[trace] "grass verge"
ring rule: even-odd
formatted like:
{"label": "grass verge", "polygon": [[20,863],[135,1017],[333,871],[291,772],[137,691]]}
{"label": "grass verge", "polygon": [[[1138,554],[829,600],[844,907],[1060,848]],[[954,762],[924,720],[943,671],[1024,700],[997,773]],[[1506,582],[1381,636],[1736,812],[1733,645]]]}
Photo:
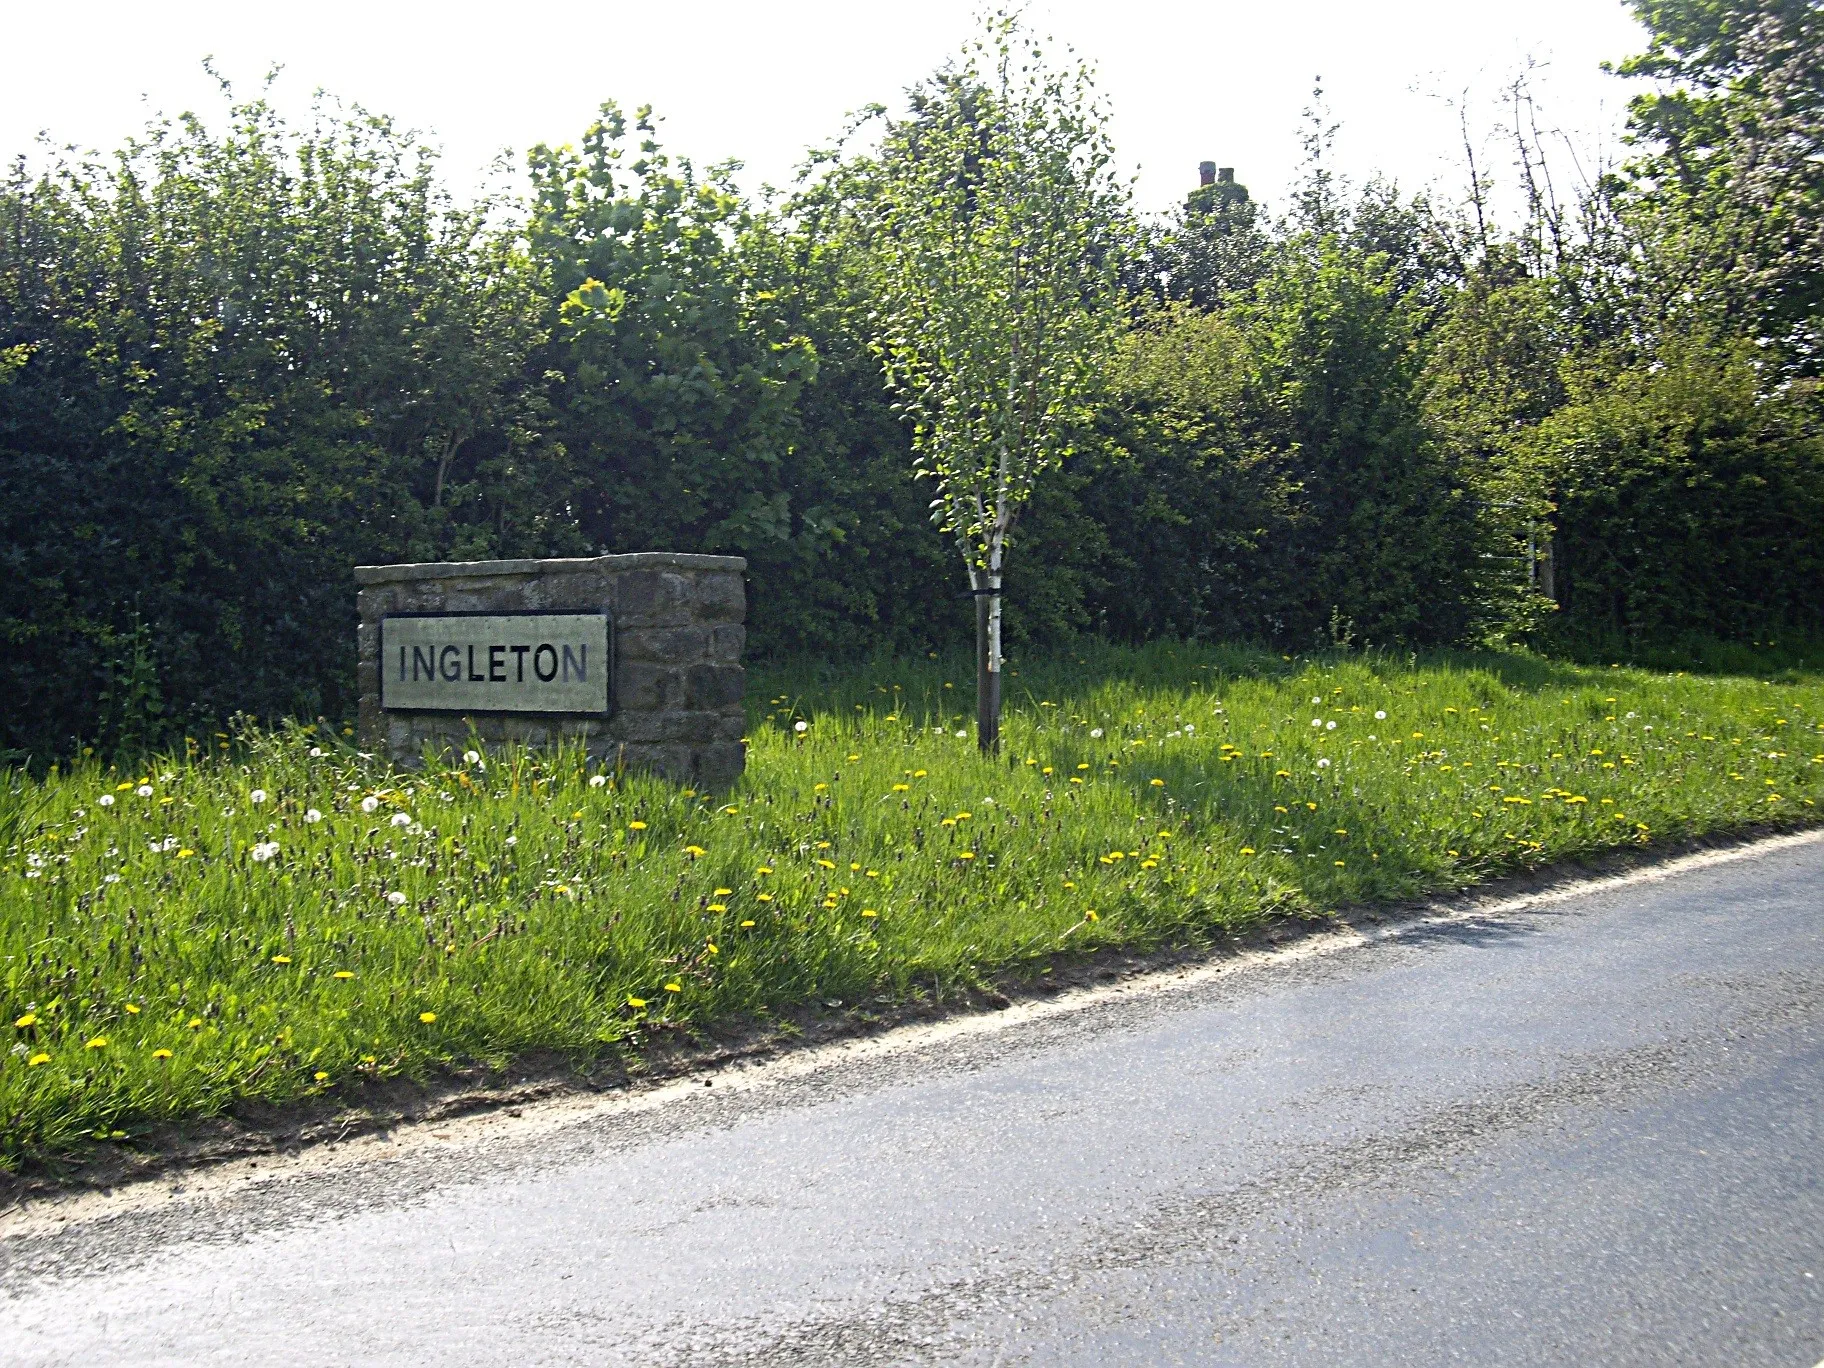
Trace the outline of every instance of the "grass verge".
{"label": "grass verge", "polygon": [[1489,877],[1613,849],[1814,820],[1824,791],[1824,679],[1790,670],[1773,680],[1579,667],[1520,655],[1295,659],[1244,650],[1157,645],[1136,652],[1098,646],[1011,673],[1004,757],[979,758],[964,724],[973,689],[962,663],[927,661],[756,674],[748,777],[734,794],[700,795],[647,778],[599,773],[575,752],[444,755],[399,774],[306,727],[206,739],[127,774],[90,762],[0,789],[0,1005],[12,1037],[0,1059],[0,1164],[54,1157],[103,1138],[127,1145],[162,1121],[333,1095],[352,1083],[478,1066],[551,1050],[583,1067],[703,1022],[769,1018],[808,1003],[953,991],[1001,974],[1032,975],[1099,948],[1210,944],[1281,916],[1461,888]]}

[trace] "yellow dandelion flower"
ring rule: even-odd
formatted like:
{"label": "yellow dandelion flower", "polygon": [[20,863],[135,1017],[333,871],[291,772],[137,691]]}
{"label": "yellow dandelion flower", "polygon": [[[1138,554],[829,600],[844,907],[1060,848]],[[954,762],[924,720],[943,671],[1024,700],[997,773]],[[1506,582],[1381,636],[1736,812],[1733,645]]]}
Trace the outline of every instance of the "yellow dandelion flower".
{"label": "yellow dandelion flower", "polygon": [[973,860],[976,852],[968,851],[959,852],[957,859],[966,860]]}
{"label": "yellow dandelion flower", "polygon": [[195,1030],[203,1028],[204,1023],[200,1017],[192,1017],[187,1024],[187,1029]]}
{"label": "yellow dandelion flower", "polygon": [[90,1049],[105,1049],[109,1043],[108,1038],[104,1036],[96,1036],[87,1041],[85,1048]]}
{"label": "yellow dandelion flower", "polygon": [[647,1000],[641,998],[629,996],[626,1000],[628,1005],[636,1009],[647,1007]]}
{"label": "yellow dandelion flower", "polygon": [[27,1068],[34,1068],[50,1061],[51,1057],[48,1053],[41,1052],[31,1056],[27,1061]]}
{"label": "yellow dandelion flower", "polygon": [[752,928],[756,923],[752,920],[744,920],[739,924],[743,928]]}
{"label": "yellow dandelion flower", "polygon": [[769,902],[773,900],[773,894],[763,892],[755,895],[755,901],[760,902]]}
{"label": "yellow dandelion flower", "polygon": [[819,858],[815,863],[820,867],[830,870],[834,870],[836,866],[834,862],[826,858]]}
{"label": "yellow dandelion flower", "polygon": [[708,905],[707,911],[715,913],[725,913],[728,909],[726,905],[721,903],[713,903]]}
{"label": "yellow dandelion flower", "polygon": [[35,1012],[27,1012],[14,1021],[15,1027],[22,1029],[34,1026],[40,1021]]}
{"label": "yellow dandelion flower", "polygon": [[860,915],[865,918],[878,918],[878,913],[872,909],[863,909]]}
{"label": "yellow dandelion flower", "polygon": [[335,972],[332,977],[339,980],[351,980],[355,975],[350,971],[343,970]]}
{"label": "yellow dandelion flower", "polygon": [[131,1003],[124,1004],[124,1011],[129,1014],[136,1015],[140,1013],[141,1009],[137,1004]]}
{"label": "yellow dandelion flower", "polygon": [[1255,849],[1250,847],[1241,847],[1240,854],[1244,856],[1251,856],[1257,853]]}
{"label": "yellow dandelion flower", "polygon": [[642,831],[647,829],[647,824],[643,821],[630,821],[627,825],[627,829],[631,831]]}
{"label": "yellow dandelion flower", "polygon": [[664,984],[664,990],[671,993],[682,993],[682,987],[680,983],[674,981]]}
{"label": "yellow dandelion flower", "polygon": [[913,778],[922,778],[927,776],[927,771],[923,769],[918,769],[913,772]]}
{"label": "yellow dandelion flower", "polygon": [[167,1048],[161,1048],[153,1051],[151,1057],[155,1059],[169,1059],[173,1057],[173,1052]]}
{"label": "yellow dandelion flower", "polygon": [[687,845],[684,849],[685,854],[694,860],[700,858],[707,853],[705,849],[699,846],[694,845]]}
{"label": "yellow dandelion flower", "polygon": [[733,890],[729,888],[717,888],[712,891],[712,896],[717,897],[732,896]]}
{"label": "yellow dandelion flower", "polygon": [[429,1024],[433,1023],[437,1020],[437,1016],[434,1012],[427,1011],[419,1013],[419,1019],[421,1023]]}
{"label": "yellow dandelion flower", "polygon": [[756,874],[761,876],[770,875],[775,871],[769,866],[761,866],[756,869]]}
{"label": "yellow dandelion flower", "polygon": [[271,960],[272,963],[280,965],[290,964],[292,962],[291,957],[283,955],[274,955]]}
{"label": "yellow dandelion flower", "polygon": [[1164,787],[1165,781],[1161,778],[1153,778],[1150,782],[1151,786],[1160,787]]}
{"label": "yellow dandelion flower", "polygon": [[325,1071],[320,1070],[315,1072],[314,1077],[315,1081],[321,1083],[328,1081],[331,1076]]}

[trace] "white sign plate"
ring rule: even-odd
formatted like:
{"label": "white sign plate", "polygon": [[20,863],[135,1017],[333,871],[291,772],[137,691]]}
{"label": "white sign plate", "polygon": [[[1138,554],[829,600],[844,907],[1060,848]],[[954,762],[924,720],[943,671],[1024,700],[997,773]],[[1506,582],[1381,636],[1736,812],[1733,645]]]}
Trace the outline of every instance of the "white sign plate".
{"label": "white sign plate", "polygon": [[572,613],[389,615],[380,622],[381,707],[388,710],[476,713],[522,712],[602,715],[609,710],[610,624],[606,614]]}

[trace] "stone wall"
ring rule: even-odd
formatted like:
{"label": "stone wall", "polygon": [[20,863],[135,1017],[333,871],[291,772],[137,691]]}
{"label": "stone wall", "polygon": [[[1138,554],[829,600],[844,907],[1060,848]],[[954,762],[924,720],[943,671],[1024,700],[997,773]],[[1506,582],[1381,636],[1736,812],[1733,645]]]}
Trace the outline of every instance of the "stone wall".
{"label": "stone wall", "polygon": [[[540,744],[571,737],[584,738],[589,754],[605,764],[647,770],[710,790],[729,786],[744,771],[744,558],[650,552],[575,559],[520,560],[357,567],[360,732],[364,746],[386,750],[399,764],[414,764],[426,744],[459,748],[472,731],[489,741]],[[469,717],[446,713],[381,711],[378,656],[380,619],[390,613],[555,611],[608,612],[614,635],[614,668],[608,717],[492,714]]]}

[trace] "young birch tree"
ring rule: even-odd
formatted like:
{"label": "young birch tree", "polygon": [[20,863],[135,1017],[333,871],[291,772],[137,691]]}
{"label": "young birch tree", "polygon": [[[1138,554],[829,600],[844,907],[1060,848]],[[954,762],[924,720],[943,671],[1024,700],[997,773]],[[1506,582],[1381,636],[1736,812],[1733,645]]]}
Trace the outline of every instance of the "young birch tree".
{"label": "young birch tree", "polygon": [[998,750],[1002,668],[1002,583],[1009,537],[1040,476],[1067,456],[1071,434],[1087,418],[1088,397],[1115,333],[1117,250],[1126,199],[1087,67],[1048,67],[1040,44],[1004,13],[991,19],[960,60],[913,93],[911,117],[889,126],[879,161],[870,237],[878,347],[888,385],[913,423],[914,476],[933,482],[932,518],[961,551],[977,608],[978,745],[984,753]]}

